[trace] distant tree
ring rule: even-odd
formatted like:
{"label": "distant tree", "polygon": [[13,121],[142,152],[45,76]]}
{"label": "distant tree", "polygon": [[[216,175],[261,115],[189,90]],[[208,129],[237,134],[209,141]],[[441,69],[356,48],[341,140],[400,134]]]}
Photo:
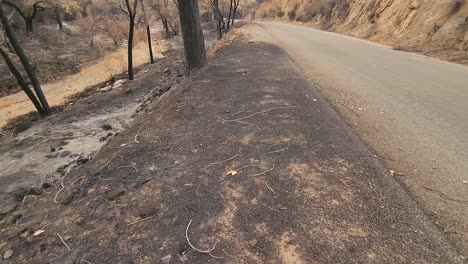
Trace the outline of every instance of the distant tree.
{"label": "distant tree", "polygon": [[132,0],[125,0],[129,21],[129,25],[128,46],[128,79],[133,81],[134,77],[133,62],[133,43],[134,31],[135,19],[137,12],[137,10],[138,0],[133,0],[133,4],[132,5]]}
{"label": "distant tree", "polygon": [[0,18],[3,29],[7,38],[15,52],[29,78],[34,90],[36,95],[33,94],[26,82],[6,52],[0,47],[0,54],[5,61],[8,67],[17,80],[18,83],[25,92],[32,102],[42,117],[50,113],[50,109],[47,101],[44,95],[39,82],[35,73],[27,57],[17,39],[10,25],[7,17],[3,9],[5,0],[0,0]]}
{"label": "distant tree", "polygon": [[182,31],[184,44],[185,56],[188,67],[189,72],[192,72],[202,67],[206,62],[206,53],[204,43],[204,39],[199,17],[199,11],[198,0],[177,0],[180,20]]}
{"label": "distant tree", "polygon": [[177,5],[175,1],[163,0],[148,0],[149,3],[152,10],[155,11],[158,17],[163,25],[166,34],[166,38],[171,37],[171,32],[173,36],[178,35],[178,31],[179,27],[177,20],[178,15],[177,12]]}
{"label": "distant tree", "polygon": [[45,1],[17,1],[3,0],[3,4],[11,7],[15,9],[20,16],[21,16],[25,23],[26,29],[26,31],[28,34],[33,32],[34,30],[33,23],[34,19],[40,11],[41,11],[45,10],[45,6],[44,8]]}
{"label": "distant tree", "polygon": [[145,23],[147,35],[147,39],[149,51],[150,63],[153,64],[154,62],[154,60],[152,48],[151,34],[150,27],[147,14],[146,13],[144,5],[144,0],[140,0],[141,2],[141,8],[142,10]]}

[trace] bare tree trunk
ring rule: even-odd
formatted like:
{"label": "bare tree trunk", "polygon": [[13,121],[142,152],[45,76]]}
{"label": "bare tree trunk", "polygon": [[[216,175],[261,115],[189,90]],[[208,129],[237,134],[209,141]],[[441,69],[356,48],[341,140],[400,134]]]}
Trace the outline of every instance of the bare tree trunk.
{"label": "bare tree trunk", "polygon": [[21,74],[9,57],[7,53],[0,47],[0,55],[2,56],[6,63],[10,71],[14,76],[16,78],[17,82],[22,89],[26,94],[33,104],[40,115],[44,118],[45,114],[40,103],[37,99],[35,95],[31,90]]}
{"label": "bare tree trunk", "polygon": [[151,64],[154,64],[154,60],[152,48],[151,33],[149,23],[144,6],[144,1],[142,0],[140,0],[141,4],[141,8],[143,13],[143,17],[145,22],[147,34],[147,38],[149,51],[150,61]]}
{"label": "bare tree trunk", "polygon": [[215,0],[213,1],[214,7],[215,25],[216,26],[217,38],[219,41],[222,38],[221,29],[220,25],[221,26],[219,10],[219,0]]}
{"label": "bare tree trunk", "polygon": [[128,78],[129,80],[133,80],[134,79],[133,64],[133,44],[134,28],[134,24],[135,18],[134,17],[130,17],[130,25],[128,41]]}
{"label": "bare tree trunk", "polygon": [[170,36],[170,31],[167,19],[163,17],[161,17],[161,21],[165,30],[165,37],[167,40]]}
{"label": "bare tree trunk", "polygon": [[50,114],[50,109],[47,101],[44,95],[39,82],[35,73],[27,57],[19,43],[16,38],[9,24],[6,16],[4,12],[2,2],[0,2],[0,19],[6,34],[15,51],[23,66],[30,80],[38,99],[42,106],[45,115]]}
{"label": "bare tree trunk", "polygon": [[199,13],[198,0],[177,0],[182,31],[184,43],[185,55],[186,60],[188,67],[189,72],[192,72],[202,67],[206,62],[206,53],[204,43],[204,39],[199,18]]}
{"label": "bare tree trunk", "polygon": [[234,0],[234,7],[232,17],[232,21],[230,25],[232,29],[234,26],[234,21],[236,14],[238,6],[239,6],[240,0]]}
{"label": "bare tree trunk", "polygon": [[233,9],[234,2],[233,1],[235,0],[230,0],[230,7],[229,14],[227,20],[227,30],[231,29],[230,28],[230,21]]}
{"label": "bare tree trunk", "polygon": [[58,25],[60,31],[61,30],[62,32],[63,28],[63,23],[61,15],[61,11],[59,7],[57,7],[59,6],[55,7],[54,14],[55,12],[55,18]]}
{"label": "bare tree trunk", "polygon": [[132,8],[130,4],[130,0],[125,0],[127,7],[128,11],[129,23],[129,27],[128,48],[128,79],[133,81],[134,77],[133,64],[133,39],[134,35],[135,17],[137,12],[137,8],[138,0],[134,0],[133,9]]}

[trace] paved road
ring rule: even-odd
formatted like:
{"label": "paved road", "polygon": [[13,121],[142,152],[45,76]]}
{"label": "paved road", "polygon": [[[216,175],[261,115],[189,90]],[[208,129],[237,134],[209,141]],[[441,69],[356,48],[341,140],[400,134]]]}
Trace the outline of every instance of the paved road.
{"label": "paved road", "polygon": [[[468,67],[441,61],[414,54],[396,51],[388,47],[328,32],[292,25],[272,23],[259,23],[262,27],[274,37],[278,43],[302,69],[311,81],[319,85],[322,93],[336,108],[360,136],[386,164],[389,170],[396,171],[396,176],[427,214],[431,215],[436,223],[453,238],[466,256],[468,252],[468,183],[468,103]],[[344,107],[343,103],[354,108]]]}

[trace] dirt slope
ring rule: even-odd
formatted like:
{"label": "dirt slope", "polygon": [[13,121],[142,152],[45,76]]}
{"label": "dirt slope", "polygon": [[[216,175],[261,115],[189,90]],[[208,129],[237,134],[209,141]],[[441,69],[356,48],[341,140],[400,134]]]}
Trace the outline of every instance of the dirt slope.
{"label": "dirt slope", "polygon": [[326,0],[264,0],[250,16],[250,18],[266,20],[271,19],[279,20],[305,22],[330,30],[372,40],[406,50],[420,52],[436,57],[464,64],[468,64],[468,4],[463,0],[336,0],[332,1]]}

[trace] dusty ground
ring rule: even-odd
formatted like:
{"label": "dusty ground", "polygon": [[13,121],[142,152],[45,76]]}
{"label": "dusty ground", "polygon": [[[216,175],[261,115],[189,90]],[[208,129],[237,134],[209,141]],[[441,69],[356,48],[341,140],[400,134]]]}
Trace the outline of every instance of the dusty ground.
{"label": "dusty ground", "polygon": [[6,263],[40,262],[71,263],[287,263],[419,262],[438,263],[463,263],[463,259],[415,205],[358,138],[351,131],[279,48],[244,36],[220,49],[210,64],[156,102],[126,130],[116,136],[87,164],[63,177],[63,183],[49,189],[33,203],[28,203],[1,222],[0,248],[3,254],[14,252]]}

